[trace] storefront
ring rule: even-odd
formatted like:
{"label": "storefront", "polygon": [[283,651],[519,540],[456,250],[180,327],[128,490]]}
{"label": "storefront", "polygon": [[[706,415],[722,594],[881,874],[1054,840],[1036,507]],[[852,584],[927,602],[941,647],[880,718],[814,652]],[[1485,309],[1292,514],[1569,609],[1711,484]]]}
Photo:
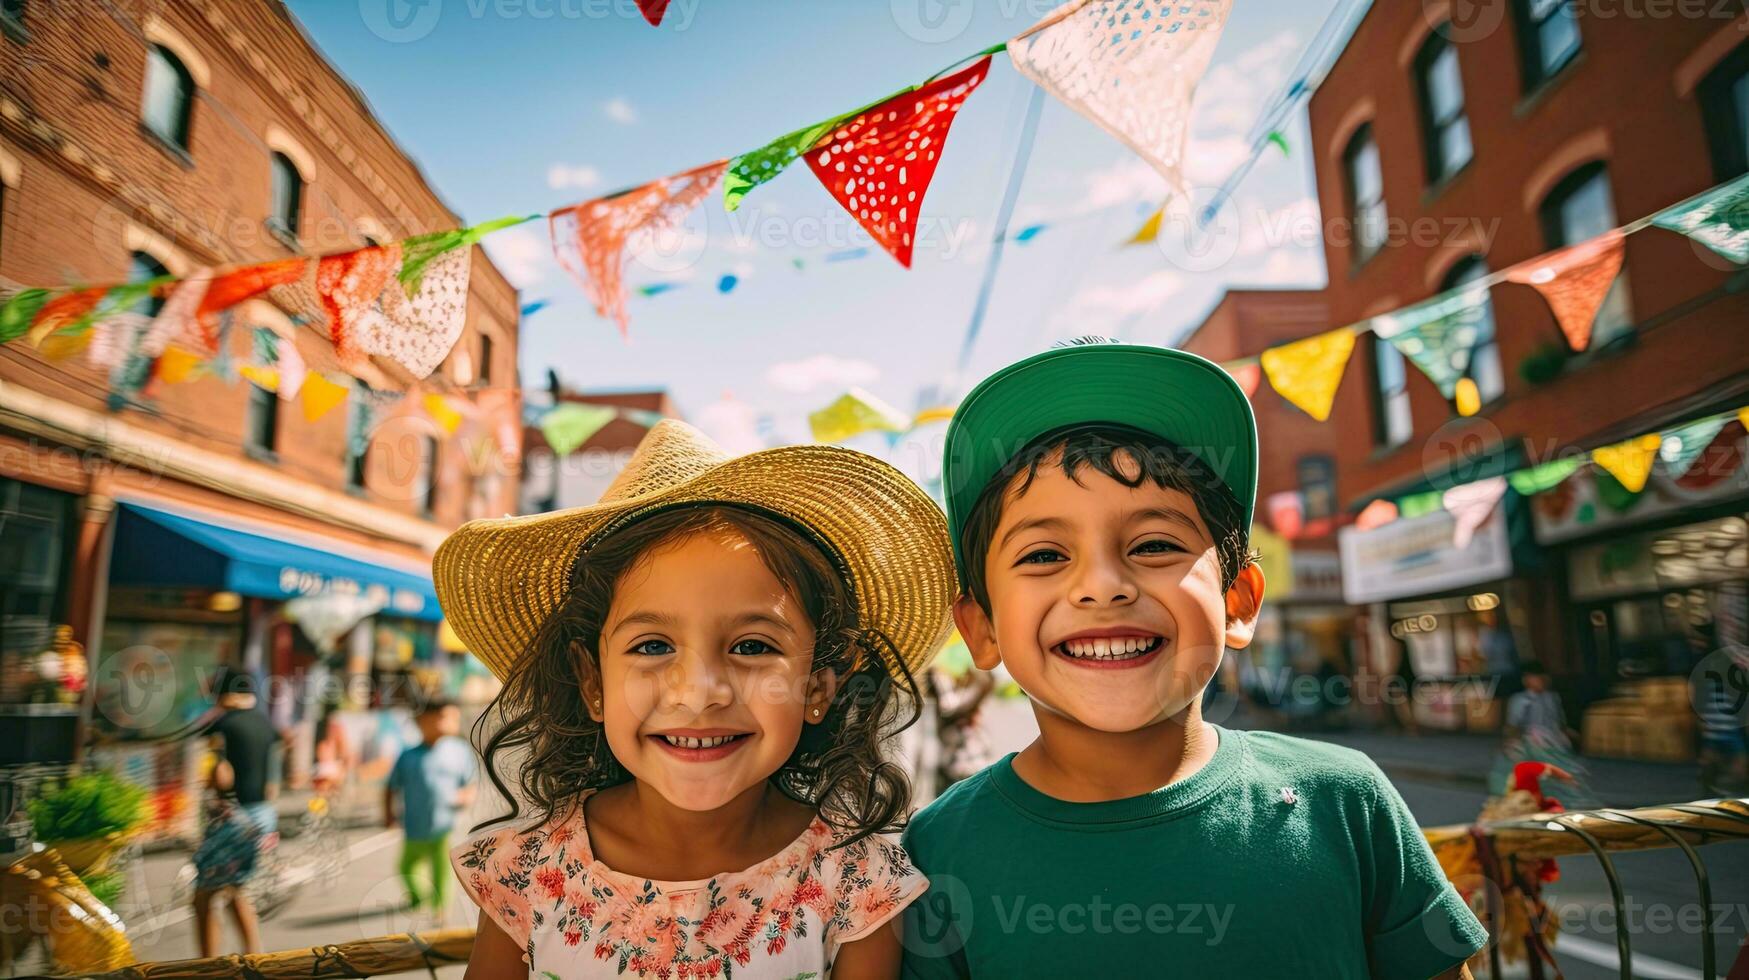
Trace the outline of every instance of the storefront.
{"label": "storefront", "polygon": [[67,627],[72,539],[78,498],[70,493],[0,477],[0,765],[67,763],[75,756],[80,705],[87,680],[82,648],[72,641]]}
{"label": "storefront", "polygon": [[1354,704],[1350,683],[1355,665],[1356,612],[1343,602],[1340,559],[1335,549],[1290,543],[1274,535],[1261,536],[1254,529],[1252,543],[1262,554],[1266,598],[1254,638],[1243,659],[1243,685],[1250,705],[1277,724],[1289,728],[1325,728],[1346,724]]}

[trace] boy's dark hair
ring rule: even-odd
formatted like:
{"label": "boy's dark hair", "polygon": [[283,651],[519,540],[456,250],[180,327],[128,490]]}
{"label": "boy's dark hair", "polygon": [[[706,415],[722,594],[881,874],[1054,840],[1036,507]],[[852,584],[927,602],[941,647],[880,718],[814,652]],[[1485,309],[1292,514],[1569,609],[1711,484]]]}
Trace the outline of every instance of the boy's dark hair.
{"label": "boy's dark hair", "polygon": [[[1248,547],[1249,529],[1243,525],[1243,508],[1230,488],[1198,456],[1173,443],[1139,429],[1106,423],[1083,423],[1046,432],[1025,445],[989,480],[966,517],[960,540],[966,591],[988,614],[991,610],[984,569],[985,557],[1010,495],[1024,495],[1046,461],[1055,462],[1071,480],[1084,465],[1132,488],[1149,481],[1162,488],[1179,490],[1190,496],[1213,539],[1222,574],[1222,591],[1231,588],[1240,571],[1258,558]],[[1119,470],[1113,458],[1120,452],[1142,463],[1140,472],[1132,479]]]}
{"label": "boy's dark hair", "polygon": [[215,697],[230,695],[245,695],[252,696],[257,694],[257,686],[255,676],[246,669],[229,665],[220,665],[212,674],[212,689]]}
{"label": "boy's dark hair", "polygon": [[884,740],[917,720],[920,702],[916,684],[890,640],[877,631],[861,628],[851,587],[823,546],[787,519],[728,505],[682,505],[656,512],[592,542],[573,565],[570,588],[560,606],[547,618],[491,707],[474,726],[474,742],[479,746],[489,718],[504,721],[481,748],[489,777],[511,804],[512,812],[485,824],[517,818],[521,809],[493,764],[498,752],[514,748],[521,794],[547,822],[573,804],[581,793],[622,783],[633,777],[613,756],[600,724],[589,717],[583,692],[585,677],[600,678],[600,635],[618,581],[651,549],[704,533],[729,532],[749,540],[769,570],[797,596],[816,633],[812,670],[834,669],[840,683],[823,720],[805,725],[795,750],[770,780],[785,796],[813,807],[842,837],[839,847],[872,834],[897,830],[910,808],[910,785],[904,770],[882,754]]}
{"label": "boy's dark hair", "polygon": [[458,706],[454,702],[438,694],[421,703],[416,713],[415,718],[422,718],[439,713],[449,708]]}
{"label": "boy's dark hair", "polygon": [[1540,660],[1532,659],[1527,659],[1520,663],[1520,676],[1535,675],[1548,676],[1548,672],[1544,665]]}

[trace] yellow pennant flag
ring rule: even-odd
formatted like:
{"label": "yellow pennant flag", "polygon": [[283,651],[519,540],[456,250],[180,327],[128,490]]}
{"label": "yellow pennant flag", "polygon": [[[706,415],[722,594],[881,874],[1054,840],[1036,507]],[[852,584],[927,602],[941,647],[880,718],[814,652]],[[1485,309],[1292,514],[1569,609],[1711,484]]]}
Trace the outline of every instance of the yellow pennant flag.
{"label": "yellow pennant flag", "polygon": [[98,325],[94,325],[90,328],[76,333],[61,332],[52,334],[43,339],[38,347],[39,353],[49,361],[62,361],[84,352],[90,345],[98,329]]}
{"label": "yellow pennant flag", "polygon": [[238,369],[241,375],[268,392],[278,392],[280,378],[278,370],[274,368],[255,365],[245,365]]}
{"label": "yellow pennant flag", "polygon": [[1738,410],[1737,417],[1740,423],[1745,429],[1749,429],[1749,406]]}
{"label": "yellow pennant flag", "polygon": [[439,394],[432,393],[424,395],[423,404],[426,413],[444,429],[446,435],[454,435],[463,420],[463,416],[451,406],[447,398]]}
{"label": "yellow pennant flag", "polygon": [[[157,366],[157,377],[164,384],[177,384],[187,382],[196,376],[202,362],[200,356],[183,348],[173,345],[168,345],[158,359]],[[242,371],[247,372],[247,367]]]}
{"label": "yellow pennant flag", "polygon": [[1261,365],[1272,386],[1286,399],[1320,422],[1328,419],[1338,387],[1355,343],[1356,333],[1353,327],[1345,327],[1267,350],[1260,355]]}
{"label": "yellow pennant flag", "polygon": [[306,378],[299,392],[299,397],[306,421],[315,422],[341,403],[347,397],[348,388],[331,381],[319,373],[311,372]]}
{"label": "yellow pennant flag", "polygon": [[869,431],[903,432],[907,427],[907,420],[901,413],[868,392],[853,388],[830,405],[809,415],[810,427],[815,440],[822,443],[840,442]]}
{"label": "yellow pennant flag", "polygon": [[911,421],[911,428],[916,428],[927,424],[950,421],[957,407],[950,405],[927,408],[919,412]]}
{"label": "yellow pennant flag", "polygon": [[1630,492],[1639,493],[1644,489],[1663,441],[1661,435],[1654,432],[1610,446],[1596,448],[1591,454],[1592,461],[1605,470]]}
{"label": "yellow pennant flag", "polygon": [[1165,209],[1163,205],[1151,215],[1129,240],[1124,243],[1125,246],[1152,242],[1157,239]]}

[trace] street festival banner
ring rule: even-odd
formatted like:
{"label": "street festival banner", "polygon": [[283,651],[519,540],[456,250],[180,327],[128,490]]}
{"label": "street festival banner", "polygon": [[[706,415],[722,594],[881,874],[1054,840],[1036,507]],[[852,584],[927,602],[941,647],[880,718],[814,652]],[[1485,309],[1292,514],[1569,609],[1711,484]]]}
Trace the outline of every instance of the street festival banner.
{"label": "street festival banner", "polygon": [[[1190,105],[1229,14],[1232,0],[1072,0],[1017,36],[910,88],[842,115],[808,124],[753,150],[546,214],[556,259],[578,283],[599,314],[628,330],[622,274],[625,245],[635,237],[671,227],[721,185],[726,210],[800,159],[888,255],[909,268],[918,217],[955,117],[986,77],[994,54],[1005,50],[1016,69],[1138,153],[1179,193]],[[368,363],[392,363],[418,387],[446,357],[464,326],[471,247],[488,234],[544,216],[521,215],[330,255],[296,258],[113,285],[20,289],[0,304],[0,343],[21,339],[49,359],[84,358],[110,375],[112,406],[135,404],[142,391],[206,374],[250,380],[301,406],[312,422],[368,388],[355,378]],[[1592,321],[1622,266],[1625,237],[1653,226],[1682,234],[1737,264],[1749,263],[1749,179],[1747,175],[1592,239],[1518,263],[1406,308],[1258,352],[1225,365],[1250,395],[1266,377],[1274,390],[1316,419],[1326,420],[1357,337],[1370,332],[1394,345],[1468,415],[1479,407],[1467,369],[1493,285],[1516,282],[1539,290],[1572,351],[1588,348]],[[222,342],[236,306],[286,288],[313,291],[342,374],[308,370],[290,337],[264,346],[247,365],[232,364]],[[1650,477],[1656,433],[1634,444],[1594,450],[1591,459],[1636,493]],[[464,399],[435,392],[415,401],[450,434],[481,415],[483,392]],[[889,413],[867,411],[868,425],[821,425],[840,439],[893,426]],[[549,428],[564,445],[589,426],[564,418]],[[639,0],[651,24],[660,24],[667,2]],[[673,286],[656,282],[637,289],[651,297]],[[155,317],[137,311],[153,298],[163,301]],[[1045,228],[1034,225],[1012,236],[1026,241]],[[717,285],[725,295],[734,287],[731,275]],[[1153,238],[1147,227],[1133,241]]]}

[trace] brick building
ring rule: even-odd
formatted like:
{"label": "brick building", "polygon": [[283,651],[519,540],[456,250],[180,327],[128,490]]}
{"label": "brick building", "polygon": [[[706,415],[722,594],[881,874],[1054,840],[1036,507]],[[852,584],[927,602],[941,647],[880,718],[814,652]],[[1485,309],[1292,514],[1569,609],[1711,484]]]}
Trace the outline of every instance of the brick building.
{"label": "brick building", "polygon": [[[1651,10],[1504,0],[1471,8],[1456,27],[1443,2],[1374,4],[1310,101],[1309,118],[1318,196],[1325,222],[1329,326],[1355,323],[1655,212],[1745,172],[1749,111],[1749,18],[1725,8]],[[1462,550],[1451,543],[1449,514],[1435,513],[1343,535],[1346,594],[1404,641],[1415,674],[1436,679],[1500,674],[1532,654],[1551,665],[1573,704],[1604,695],[1624,677],[1686,673],[1705,642],[1703,625],[1742,623],[1745,493],[1742,426],[1732,422],[1688,475],[1657,471],[1644,494],[1623,494],[1588,469],[1530,501],[1512,494]],[[1749,305],[1728,263],[1682,237],[1655,229],[1627,237],[1625,269],[1598,317],[1591,350],[1571,353],[1541,295],[1525,285],[1493,286],[1491,322],[1470,369],[1483,403],[1475,417],[1461,419],[1430,381],[1386,344],[1364,334],[1347,368],[1332,417],[1340,504],[1351,515],[1378,498],[1401,499],[1728,411],[1749,403],[1749,350],[1740,333]],[[1464,725],[1464,695],[1456,692],[1432,720],[1453,727]],[[1379,670],[1400,671],[1398,645],[1381,633]],[[1696,561],[1658,561],[1670,549],[1701,548]]]}
{"label": "brick building", "polygon": [[[286,602],[354,593],[387,605],[350,640],[348,667],[400,672],[433,656],[441,614],[430,586],[429,554],[448,529],[469,518],[515,510],[521,446],[472,455],[417,412],[380,422],[365,442],[369,392],[441,393],[463,400],[517,386],[518,301],[513,288],[478,248],[471,253],[465,331],[442,365],[422,383],[385,358],[353,371],[351,398],[312,422],[297,402],[220,369],[178,384],[155,384],[132,402],[115,397],[111,374],[79,356],[51,358],[20,340],[0,346],[0,508],[3,512],[5,650],[13,665],[46,645],[49,628],[64,624],[93,657],[98,721],[113,713],[103,702],[104,667],[121,649],[150,648],[184,697],[209,663],[235,660],[274,677],[307,677],[321,662],[306,633],[287,623]],[[462,224],[347,81],[324,59],[277,0],[164,0],[109,3],[12,0],[0,6],[0,279],[6,288],[118,282],[385,243]],[[309,276],[233,310],[224,353],[241,364],[261,337],[294,346],[311,372],[341,374]],[[302,708],[276,704],[276,720],[295,723]],[[149,317],[160,296],[136,308]],[[184,709],[165,705],[167,725]]]}

